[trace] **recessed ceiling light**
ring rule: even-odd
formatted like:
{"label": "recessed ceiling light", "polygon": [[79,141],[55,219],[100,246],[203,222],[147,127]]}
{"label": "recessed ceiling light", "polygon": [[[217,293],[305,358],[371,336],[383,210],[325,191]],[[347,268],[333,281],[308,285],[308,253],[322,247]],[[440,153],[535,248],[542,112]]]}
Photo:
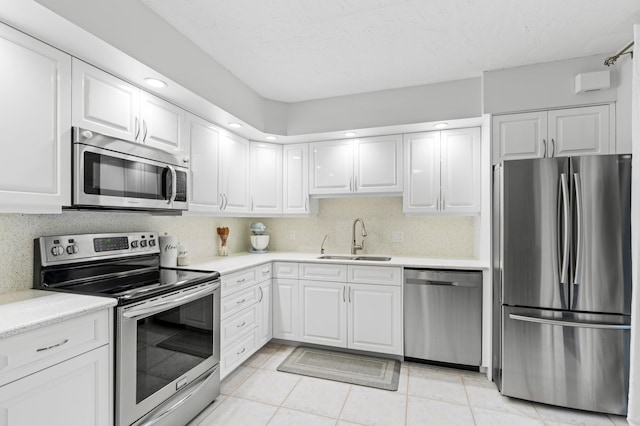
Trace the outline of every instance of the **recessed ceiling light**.
{"label": "recessed ceiling light", "polygon": [[270,136],[266,136],[265,139],[271,141],[273,141],[277,139],[275,136],[269,135]]}
{"label": "recessed ceiling light", "polygon": [[145,78],[145,80],[146,84],[152,87],[159,88],[163,88],[168,86],[169,85],[165,82],[161,80],[153,78]]}
{"label": "recessed ceiling light", "polygon": [[353,137],[357,135],[353,132],[347,132],[343,135],[347,137]]}
{"label": "recessed ceiling light", "polygon": [[233,128],[239,128],[243,127],[242,124],[235,122],[232,122],[228,123],[229,126]]}
{"label": "recessed ceiling light", "polygon": [[442,123],[436,123],[434,126],[435,129],[442,129],[448,127],[448,123],[444,122],[440,122]]}

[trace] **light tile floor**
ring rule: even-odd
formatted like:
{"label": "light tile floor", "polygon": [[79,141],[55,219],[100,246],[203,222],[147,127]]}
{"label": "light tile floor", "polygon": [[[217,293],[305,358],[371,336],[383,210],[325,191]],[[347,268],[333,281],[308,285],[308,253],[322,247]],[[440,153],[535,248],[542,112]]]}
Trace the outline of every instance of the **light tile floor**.
{"label": "light tile floor", "polygon": [[392,392],[275,371],[277,367],[291,352],[294,348],[269,343],[254,355],[222,382],[220,397],[191,422],[189,426],[258,426],[262,425],[295,426],[397,425],[401,426],[428,425],[526,426],[587,425],[627,425],[626,419],[620,417],[565,409],[504,397],[499,394],[494,383],[488,381],[484,374],[408,362],[402,363],[399,390]]}

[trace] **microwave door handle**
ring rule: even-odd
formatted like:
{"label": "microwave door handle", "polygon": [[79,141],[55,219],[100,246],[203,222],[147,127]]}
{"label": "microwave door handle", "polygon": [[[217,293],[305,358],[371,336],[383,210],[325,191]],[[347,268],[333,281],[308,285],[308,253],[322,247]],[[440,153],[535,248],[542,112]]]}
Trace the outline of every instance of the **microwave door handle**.
{"label": "microwave door handle", "polygon": [[171,177],[171,194],[168,200],[167,201],[168,204],[172,204],[175,200],[177,195],[177,178],[175,169],[172,165],[168,165],[165,167],[169,170]]}

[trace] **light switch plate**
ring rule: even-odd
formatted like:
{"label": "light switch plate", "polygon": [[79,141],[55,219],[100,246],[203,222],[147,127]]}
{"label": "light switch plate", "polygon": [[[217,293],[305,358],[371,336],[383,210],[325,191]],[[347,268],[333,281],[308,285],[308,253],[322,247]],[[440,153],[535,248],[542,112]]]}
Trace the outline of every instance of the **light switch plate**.
{"label": "light switch plate", "polygon": [[289,239],[292,240],[296,240],[296,232],[292,230],[290,231],[289,232]]}
{"label": "light switch plate", "polygon": [[401,231],[392,231],[392,242],[395,243],[400,243],[404,242],[404,233]]}

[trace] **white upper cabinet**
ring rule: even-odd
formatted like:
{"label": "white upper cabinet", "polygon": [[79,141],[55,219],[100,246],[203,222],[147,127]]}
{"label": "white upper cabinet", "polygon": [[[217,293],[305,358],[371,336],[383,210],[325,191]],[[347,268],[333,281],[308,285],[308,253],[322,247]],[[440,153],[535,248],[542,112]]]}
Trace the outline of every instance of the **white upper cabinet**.
{"label": "white upper cabinet", "polygon": [[531,112],[533,113],[512,114],[493,117],[493,143],[498,153],[497,155],[503,160],[510,160],[530,158],[541,158],[546,155],[547,121],[547,112]]}
{"label": "white upper cabinet", "polygon": [[474,213],[480,212],[481,206],[480,202],[481,196],[481,155],[480,128],[460,129],[441,131],[441,208],[443,212]]}
{"label": "white upper cabinet", "polygon": [[76,126],[121,139],[143,143],[168,152],[182,159],[185,164],[189,163],[187,140],[184,129],[186,116],[186,112],[180,108],[103,71],[74,58],[73,63],[73,81],[72,124]]}
{"label": "white upper cabinet", "polygon": [[310,194],[316,194],[383,193],[402,191],[402,135],[392,135],[347,140],[310,143]]}
{"label": "white upper cabinet", "polygon": [[225,131],[221,133],[220,146],[220,160],[219,164],[220,174],[220,184],[219,188],[222,206],[222,211],[226,213],[248,213],[250,208],[249,169],[249,157],[250,145],[249,141]]}
{"label": "white upper cabinet", "polygon": [[426,133],[409,134],[404,136],[405,168],[407,179],[405,183],[403,202],[405,211],[434,212],[439,210],[440,182],[440,132],[424,132]]}
{"label": "white upper cabinet", "polygon": [[282,213],[282,193],[283,189],[282,182],[283,171],[282,166],[282,146],[280,145],[257,142],[250,142],[250,180],[251,198],[250,209],[251,213],[256,213],[274,215]]}
{"label": "white upper cabinet", "polygon": [[353,142],[349,140],[318,142],[309,144],[310,152],[310,168],[309,172],[310,190],[310,194],[332,194],[351,193],[353,190]]}
{"label": "white upper cabinet", "polygon": [[187,138],[184,135],[186,112],[182,109],[172,104],[146,92],[140,90],[140,112],[142,128],[139,140],[148,145],[176,155],[182,160],[183,164],[188,164],[189,162]]}
{"label": "white upper cabinet", "polygon": [[405,213],[475,214],[480,212],[481,190],[481,146],[479,128],[467,128],[442,131],[427,132],[404,135],[406,180],[403,200]]}
{"label": "white upper cabinet", "polygon": [[494,165],[502,160],[510,160],[579,155],[594,155],[615,153],[614,138],[611,134],[611,108],[608,104],[595,106],[494,116],[492,129],[493,149],[493,159]]}
{"label": "white upper cabinet", "polygon": [[283,214],[307,214],[311,212],[309,196],[309,145],[305,143],[285,145],[282,147],[283,153]]}
{"label": "white upper cabinet", "polygon": [[195,116],[189,114],[187,120],[187,131],[190,144],[191,159],[190,170],[189,212],[203,212],[218,213],[221,209],[222,198],[218,189],[219,185],[219,174],[218,166],[220,159],[220,129],[209,123]]}
{"label": "white upper cabinet", "polygon": [[614,153],[615,149],[610,133],[610,107],[606,105],[589,107],[548,111],[548,136],[552,143],[552,156],[593,155],[598,155]]}
{"label": "white upper cabinet", "polygon": [[402,135],[396,135],[354,139],[354,191],[360,193],[401,192],[403,187],[402,161]]}
{"label": "white upper cabinet", "polygon": [[4,149],[0,162],[0,212],[41,213],[59,213],[63,205],[70,205],[71,177],[71,57],[22,33],[0,24],[0,121],[0,140]]}

